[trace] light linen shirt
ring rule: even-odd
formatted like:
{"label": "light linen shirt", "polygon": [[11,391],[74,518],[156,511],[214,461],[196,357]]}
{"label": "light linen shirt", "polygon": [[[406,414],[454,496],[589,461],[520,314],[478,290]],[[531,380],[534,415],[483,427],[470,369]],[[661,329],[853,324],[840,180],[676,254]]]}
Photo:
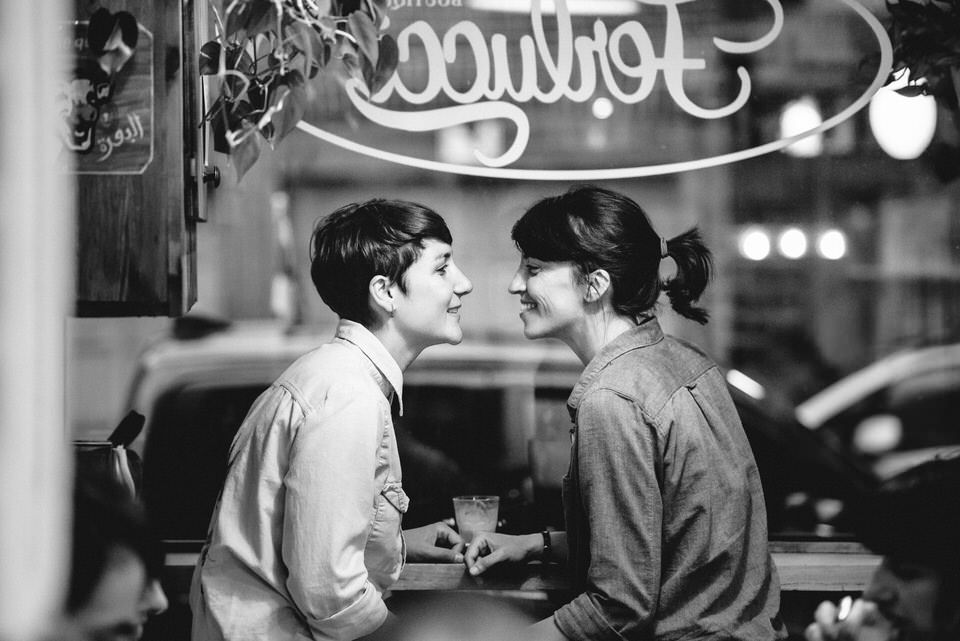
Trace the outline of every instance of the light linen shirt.
{"label": "light linen shirt", "polygon": [[401,400],[403,372],[382,344],[362,325],[342,320],[332,341],[299,358],[256,400],[232,442],[226,480],[212,519],[209,536],[194,573],[191,595],[194,641],[251,641],[299,639],[355,639],[376,630],[388,614],[381,595],[397,580],[406,556],[400,523],[407,506],[390,407],[394,395]]}

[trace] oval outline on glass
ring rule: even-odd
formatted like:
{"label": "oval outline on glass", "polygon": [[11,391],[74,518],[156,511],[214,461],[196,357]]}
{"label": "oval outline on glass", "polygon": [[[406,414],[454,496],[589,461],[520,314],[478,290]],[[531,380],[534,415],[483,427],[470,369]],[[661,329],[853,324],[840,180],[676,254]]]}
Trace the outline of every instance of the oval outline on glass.
{"label": "oval outline on glass", "polygon": [[540,181],[591,181],[658,176],[725,165],[778,151],[806,137],[827,131],[848,119],[868,105],[872,97],[885,83],[892,67],[892,46],[886,31],[878,19],[856,0],[838,0],[850,8],[864,20],[876,36],[880,51],[880,61],[876,75],[868,88],[849,106],[810,130],[751,148],[711,157],[661,164],[619,168],[563,170],[539,169],[518,169],[506,167],[488,167],[456,164],[418,158],[375,148],[361,144],[302,121],[297,125],[298,129],[321,140],[353,152],[381,160],[430,171],[486,178]]}

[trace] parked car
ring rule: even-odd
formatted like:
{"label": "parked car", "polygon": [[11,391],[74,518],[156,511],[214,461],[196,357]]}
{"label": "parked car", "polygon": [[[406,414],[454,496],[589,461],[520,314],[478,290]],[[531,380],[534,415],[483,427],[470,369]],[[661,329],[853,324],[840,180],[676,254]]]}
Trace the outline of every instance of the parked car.
{"label": "parked car", "polygon": [[913,348],[896,352],[836,382],[797,406],[796,415],[799,422],[838,444],[871,468],[878,477],[886,478],[935,456],[960,450],[960,343]]}
{"label": "parked car", "polygon": [[[414,526],[452,515],[450,497],[458,493],[494,493],[502,496],[504,525],[509,530],[560,524],[559,477],[566,468],[570,420],[564,403],[583,366],[563,344],[546,341],[467,341],[457,346],[444,345],[428,348],[404,374],[405,415],[396,420],[405,484],[413,500],[404,524]],[[298,356],[328,340],[334,328],[287,331],[274,322],[209,323],[189,318],[177,322],[171,335],[161,338],[142,353],[129,394],[128,408],[146,416],[146,425],[131,447],[143,457],[143,497],[165,540],[202,540],[225,473],[227,448],[253,400]],[[800,517],[802,504],[822,499],[843,501],[870,483],[870,475],[838,449],[784,414],[777,414],[739,386],[729,386],[758,462],[767,500],[772,532],[813,533],[827,521],[810,512]],[[556,481],[531,474],[531,458],[544,455]],[[549,505],[535,505],[538,492]]]}

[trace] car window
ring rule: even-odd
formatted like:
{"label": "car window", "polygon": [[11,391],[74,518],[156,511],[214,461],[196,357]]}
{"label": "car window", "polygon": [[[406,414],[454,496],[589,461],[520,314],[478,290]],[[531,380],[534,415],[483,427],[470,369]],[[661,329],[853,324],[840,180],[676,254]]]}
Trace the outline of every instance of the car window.
{"label": "car window", "polygon": [[854,404],[825,423],[821,429],[827,438],[835,439],[852,453],[868,460],[874,460],[889,453],[960,444],[960,423],[955,419],[960,413],[960,369],[945,369],[915,375],[887,386]]}
{"label": "car window", "polygon": [[960,444],[960,423],[957,419],[960,415],[960,368],[928,373],[892,386],[887,393],[887,411],[901,419],[902,437],[896,449],[905,450]]}
{"label": "car window", "polygon": [[[462,385],[452,373],[447,384],[411,384],[404,389],[404,416],[394,416],[405,489],[412,501],[403,526],[414,527],[452,516],[452,496],[469,492],[501,495],[502,531],[525,532],[546,526],[563,527],[559,483],[568,465],[571,421],[565,405],[569,388],[552,386],[535,388],[516,384]],[[159,396],[149,421],[143,467],[143,493],[147,507],[165,539],[205,539],[209,519],[224,477],[229,446],[248,409],[266,385],[215,386],[207,384],[176,387]],[[872,481],[870,474],[824,440],[821,433],[808,430],[786,416],[778,416],[733,388],[733,396],[756,459],[767,504],[769,528],[773,538],[802,534],[836,536],[849,531],[842,509]]]}

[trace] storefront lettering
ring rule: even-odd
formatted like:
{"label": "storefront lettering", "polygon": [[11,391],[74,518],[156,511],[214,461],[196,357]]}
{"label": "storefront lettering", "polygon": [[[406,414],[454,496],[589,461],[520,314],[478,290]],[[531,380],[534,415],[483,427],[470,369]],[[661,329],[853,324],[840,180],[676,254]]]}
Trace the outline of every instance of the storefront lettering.
{"label": "storefront lettering", "polygon": [[[694,0],[639,0],[646,4],[663,6],[666,13],[664,53],[659,57],[644,26],[636,20],[622,23],[610,32],[600,19],[593,24],[593,36],[574,35],[566,0],[556,1],[557,52],[551,52],[545,32],[540,0],[533,0],[531,15],[533,35],[523,35],[519,41],[519,84],[513,85],[507,38],[502,34],[492,34],[488,44],[477,24],[464,20],[450,27],[441,39],[428,22],[420,20],[407,26],[397,37],[400,63],[410,61],[411,41],[415,38],[423,45],[427,71],[427,83],[418,91],[406,86],[397,72],[369,102],[362,97],[359,83],[351,83],[348,93],[352,102],[369,120],[391,128],[420,131],[495,118],[511,119],[517,129],[514,140],[505,153],[493,159],[477,153],[478,159],[487,166],[505,166],[517,160],[523,153],[530,130],[526,114],[516,104],[535,100],[549,105],[563,98],[580,103],[592,98],[600,81],[612,97],[626,104],[639,103],[649,96],[661,72],[669,95],[688,114],[705,119],[723,118],[739,110],[750,97],[751,83],[748,72],[742,67],[737,70],[740,86],[737,96],[727,105],[710,109],[697,104],[686,95],[683,85],[684,73],[706,69],[706,59],[686,56],[679,5]],[[758,40],[740,43],[714,37],[713,44],[720,52],[744,54],[762,50],[778,37],[783,25],[783,9],[778,0],[766,0],[774,14],[770,30]],[[445,70],[456,61],[458,40],[467,42],[476,72],[466,92],[454,89]],[[372,105],[385,102],[394,94],[413,106],[429,103],[442,95],[461,105],[424,112],[394,111]],[[639,82],[631,91],[619,85],[613,71]],[[638,57],[638,64],[629,64],[621,52],[623,47],[631,47]],[[548,81],[542,84],[537,76],[538,62],[545,68]],[[579,72],[580,86],[571,86],[575,66]],[[502,101],[506,95],[514,102]]]}
{"label": "storefront lettering", "polygon": [[[399,62],[410,62],[416,42],[422,46],[426,72],[416,88],[395,73],[373,97],[357,81],[347,81],[346,92],[354,107],[373,124],[409,132],[424,132],[498,119],[514,123],[516,131],[507,149],[491,157],[472,150],[480,164],[463,164],[415,157],[364,145],[301,120],[298,128],[319,139],[360,154],[427,170],[493,178],[533,180],[599,180],[662,175],[723,165],[781,150],[802,138],[831,129],[864,108],[886,80],[892,64],[892,47],[882,23],[858,0],[836,0],[862,19],[876,40],[879,62],[871,82],[853,102],[808,131],[719,155],[644,166],[562,169],[513,168],[508,166],[522,158],[530,137],[530,122],[522,106],[535,100],[549,105],[563,99],[583,104],[600,93],[624,104],[638,104],[650,96],[662,75],[665,91],[681,111],[699,119],[720,119],[736,113],[749,101],[753,83],[745,67],[737,68],[735,94],[726,104],[710,106],[693,101],[683,86],[686,73],[707,72],[708,58],[692,56],[686,49],[680,5],[697,0],[636,0],[664,8],[663,52],[657,52],[646,28],[638,20],[625,21],[611,30],[600,20],[594,21],[591,35],[575,34],[566,0],[556,0],[556,30],[547,37],[540,0],[531,1],[531,33],[518,38],[511,58],[507,36],[497,32],[487,37],[475,23],[465,20],[450,26],[442,37],[425,21],[412,22],[397,35]],[[714,37],[709,41],[719,53],[741,55],[760,52],[776,40],[783,29],[784,13],[779,0],[764,0],[770,11],[769,27],[761,38],[740,42]],[[460,56],[468,56],[473,64],[466,85],[460,77],[455,85],[447,73]],[[455,105],[409,110],[385,105],[392,98],[416,107],[436,101]]]}
{"label": "storefront lettering", "polygon": [[112,135],[101,138],[98,142],[98,149],[101,154],[97,161],[102,162],[111,156],[114,150],[128,143],[135,142],[144,138],[144,130],[140,118],[137,114],[127,114],[127,125],[122,127],[119,125]]}
{"label": "storefront lettering", "polygon": [[387,5],[390,10],[397,10],[405,8],[431,8],[462,7],[462,0],[388,0]]}

